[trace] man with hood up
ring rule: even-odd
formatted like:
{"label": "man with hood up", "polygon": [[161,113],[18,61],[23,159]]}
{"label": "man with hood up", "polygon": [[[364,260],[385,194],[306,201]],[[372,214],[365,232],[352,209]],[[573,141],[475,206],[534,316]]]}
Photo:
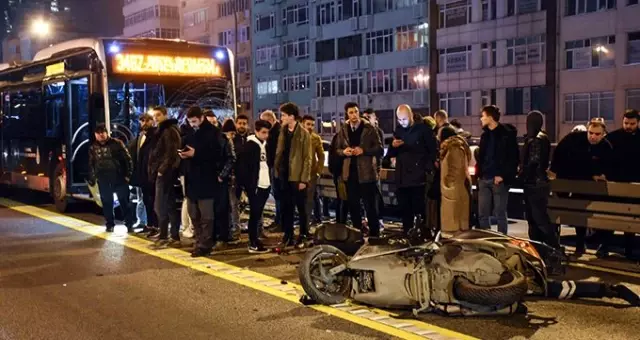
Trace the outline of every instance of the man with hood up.
{"label": "man with hood up", "polygon": [[523,182],[524,186],[524,195],[527,219],[529,227],[529,236],[531,240],[542,242],[555,248],[560,248],[559,239],[559,231],[557,225],[551,223],[547,210],[548,200],[550,192],[549,181],[547,174],[547,170],[550,162],[550,156],[551,144],[546,132],[542,130],[543,122],[543,114],[535,110],[529,113],[526,120],[527,128],[527,132],[523,150],[522,164],[519,175]]}

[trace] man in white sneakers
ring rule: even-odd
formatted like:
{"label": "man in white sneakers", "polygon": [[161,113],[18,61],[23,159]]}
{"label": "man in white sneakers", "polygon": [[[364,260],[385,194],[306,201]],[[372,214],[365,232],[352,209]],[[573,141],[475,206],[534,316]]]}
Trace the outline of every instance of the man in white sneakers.
{"label": "man in white sneakers", "polygon": [[249,253],[263,253],[268,251],[259,240],[259,235],[258,224],[261,219],[265,204],[270,194],[271,186],[269,167],[267,161],[267,152],[266,143],[271,125],[270,123],[264,120],[258,120],[255,124],[255,134],[248,137],[247,142],[238,155],[238,164],[242,165],[237,169],[236,178],[240,186],[246,191],[249,200],[250,214],[248,225],[249,239]]}

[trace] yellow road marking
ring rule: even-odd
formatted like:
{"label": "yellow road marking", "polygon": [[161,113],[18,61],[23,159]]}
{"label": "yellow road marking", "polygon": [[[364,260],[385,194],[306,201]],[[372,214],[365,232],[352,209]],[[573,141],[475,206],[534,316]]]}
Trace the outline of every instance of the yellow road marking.
{"label": "yellow road marking", "polygon": [[[281,280],[254,271],[248,270],[208,258],[192,258],[184,251],[172,248],[156,250],[151,248],[152,242],[134,236],[113,234],[104,232],[104,227],[50,211],[3,198],[0,198],[0,204],[13,210],[81,232],[110,241],[152,256],[186,267],[275,296],[296,304],[300,304],[299,299],[303,292],[302,286],[290,282],[285,285],[281,284]],[[477,338],[443,328],[417,320],[399,318],[397,314],[382,310],[353,304],[345,304],[336,306],[311,305],[307,307],[389,335],[404,339],[453,339],[476,340]],[[368,313],[353,312],[365,309]],[[371,315],[367,317],[362,314]]]}

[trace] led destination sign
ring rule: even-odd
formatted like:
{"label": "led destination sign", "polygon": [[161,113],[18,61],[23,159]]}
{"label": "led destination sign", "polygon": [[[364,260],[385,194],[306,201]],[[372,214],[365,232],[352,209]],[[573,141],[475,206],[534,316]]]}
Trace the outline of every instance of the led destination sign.
{"label": "led destination sign", "polygon": [[115,55],[113,59],[113,69],[115,73],[132,74],[146,74],[183,76],[222,76],[222,71],[215,59],[211,58],[185,57],[138,54],[131,54],[121,53]]}

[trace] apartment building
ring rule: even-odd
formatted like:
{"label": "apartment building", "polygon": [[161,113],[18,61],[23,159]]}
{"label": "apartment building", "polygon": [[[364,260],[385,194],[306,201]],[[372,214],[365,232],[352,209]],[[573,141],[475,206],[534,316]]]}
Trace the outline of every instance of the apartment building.
{"label": "apartment building", "polygon": [[124,0],[124,4],[122,10],[124,17],[124,24],[123,35],[126,37],[141,37],[164,38],[174,39],[180,37],[181,28],[180,23],[180,11],[179,6],[185,1],[173,0]]}
{"label": "apartment building", "polygon": [[437,91],[439,96],[440,108],[447,110],[451,118],[459,120],[465,129],[477,136],[482,132],[479,117],[482,105],[497,104],[503,113],[501,122],[515,125],[520,133],[526,131],[526,114],[531,110],[537,109],[555,117],[553,76],[556,68],[547,65],[547,53],[555,53],[554,44],[548,45],[549,40],[555,40],[547,25],[547,18],[551,13],[544,6],[549,2],[542,0],[467,0],[445,1],[439,0],[440,19],[437,34],[437,47],[440,55],[437,79]]}
{"label": "apartment building", "polygon": [[370,107],[376,110],[384,132],[391,133],[395,125],[394,108],[401,103],[411,103],[419,111],[428,112],[427,79],[428,81],[426,3],[418,0],[369,0],[295,1],[255,1],[253,11],[255,23],[252,45],[254,50],[255,114],[266,108],[276,108],[281,102],[292,101],[302,105],[304,112],[316,116],[318,129],[325,136],[334,135],[344,117],[344,104],[351,101],[356,102],[364,109]]}
{"label": "apartment building", "polygon": [[563,6],[559,8],[562,18],[559,28],[559,61],[558,66],[559,78],[559,133],[564,136],[575,124],[581,124],[593,117],[604,117],[608,122],[608,129],[613,130],[622,126],[622,114],[626,108],[640,109],[640,20],[640,6],[638,0],[562,0]]}
{"label": "apartment building", "polygon": [[252,0],[183,0],[180,7],[182,22],[182,39],[227,47],[234,53],[236,63],[237,79],[237,99],[240,106],[239,112],[251,114],[252,107],[251,60],[251,17],[250,13]]}

